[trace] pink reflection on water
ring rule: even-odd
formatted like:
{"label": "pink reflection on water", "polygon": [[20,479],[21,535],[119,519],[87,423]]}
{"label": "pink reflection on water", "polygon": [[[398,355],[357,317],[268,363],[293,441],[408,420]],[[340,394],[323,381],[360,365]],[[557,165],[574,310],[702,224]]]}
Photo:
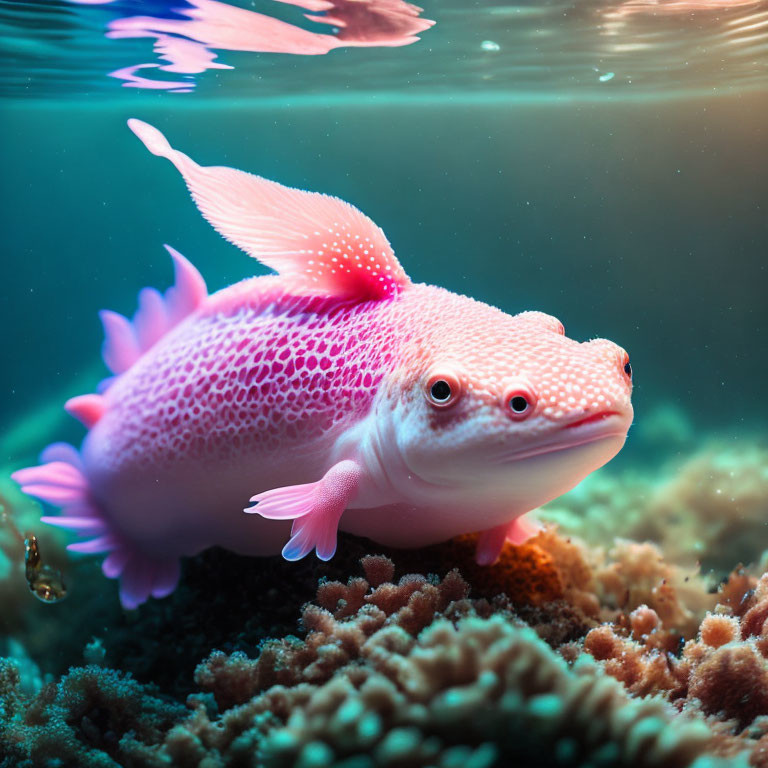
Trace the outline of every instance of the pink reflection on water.
{"label": "pink reflection on water", "polygon": [[[110,76],[126,81],[122,84],[127,87],[143,88],[157,90],[169,90],[173,92],[190,92],[193,84],[188,81],[154,80],[137,74],[138,70],[155,68],[168,69],[162,66],[148,63],[122,68],[111,73]],[[85,0],[75,0],[82,3]],[[92,3],[95,0],[87,0]]]}
{"label": "pink reflection on water", "polygon": [[154,48],[161,58],[170,63],[161,67],[165,71],[190,74],[201,73],[209,69],[234,69],[230,66],[216,61],[216,54],[196,41],[184,38],[161,35],[157,37]]}
{"label": "pink reflection on water", "polygon": [[[389,47],[409,45],[419,40],[418,35],[436,22],[419,17],[422,9],[403,0],[274,0],[312,12],[303,14],[308,20],[333,27],[328,33],[314,32],[270,16],[215,0],[188,0],[188,7],[172,9],[183,18],[168,18],[139,15],[114,19],[108,23],[108,38],[155,38],[154,50],[163,63],[144,63],[110,72],[110,76],[123,80],[126,87],[190,91],[196,83],[190,78],[182,82],[144,77],[138,71],[150,69],[187,75],[199,74],[209,69],[232,69],[227,65],[216,61],[216,50],[303,55],[322,55],[341,47]],[[113,0],[69,0],[81,4],[109,4]]]}
{"label": "pink reflection on water", "polygon": [[410,44],[420,39],[415,35],[429,28],[436,22],[418,17],[423,9],[400,0],[336,0],[332,2],[322,2],[322,0],[299,2],[292,0],[277,0],[303,6],[308,10],[326,11],[324,16],[305,14],[306,18],[319,23],[329,24],[339,28],[337,37],[349,46],[400,46]]}

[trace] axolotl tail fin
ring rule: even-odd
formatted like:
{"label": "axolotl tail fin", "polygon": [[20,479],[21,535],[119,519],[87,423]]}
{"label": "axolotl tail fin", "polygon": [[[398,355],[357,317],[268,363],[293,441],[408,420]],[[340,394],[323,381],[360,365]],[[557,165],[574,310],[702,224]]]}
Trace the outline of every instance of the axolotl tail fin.
{"label": "axolotl tail fin", "polygon": [[[115,530],[92,495],[83,463],[77,449],[65,443],[57,443],[48,447],[41,456],[41,464],[15,472],[12,477],[28,495],[61,509],[60,515],[44,516],[40,519],[48,524],[76,532],[82,539],[67,546],[71,551],[90,554],[107,554],[101,568],[108,578],[120,578],[120,598],[124,607],[131,609],[146,601],[149,596],[164,597],[173,591],[179,579],[180,568],[178,559],[163,561],[149,559]],[[161,338],[198,307],[208,295],[205,282],[195,267],[173,248],[166,246],[174,262],[175,284],[163,294],[152,288],[144,288],[139,295],[139,307],[131,320],[108,310],[101,313],[105,336],[102,352],[105,363],[114,376],[104,382],[108,386],[113,379],[127,370]],[[87,394],[69,399],[64,408],[90,430],[108,410],[108,399],[102,394]]]}

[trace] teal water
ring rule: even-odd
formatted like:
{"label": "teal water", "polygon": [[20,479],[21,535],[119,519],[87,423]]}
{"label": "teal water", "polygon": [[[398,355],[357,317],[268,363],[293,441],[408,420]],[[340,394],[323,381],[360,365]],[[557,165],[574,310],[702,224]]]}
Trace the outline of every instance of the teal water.
{"label": "teal water", "polygon": [[[715,584],[741,562],[757,577],[768,563],[766,433],[768,426],[768,0],[519,0],[515,3],[424,0],[423,9],[395,0],[174,0],[0,0],[0,653],[22,667],[20,688],[29,695],[83,662],[110,665],[158,688],[182,707],[186,694],[202,690],[192,672],[214,648],[257,656],[265,638],[301,633],[299,606],[314,598],[318,577],[345,580],[355,574],[366,543],[347,537],[331,563],[262,561],[217,551],[185,560],[181,586],[173,596],[124,613],[97,562],[65,552],[66,537],[39,524],[40,506],[22,496],[8,477],[53,440],[81,441],[84,429],[62,411],[66,398],[92,391],[106,372],[100,358],[100,308],[132,314],[142,286],[168,287],[172,269],[163,242],[190,258],[213,291],[266,269],[217,235],[196,211],[175,169],[147,152],[125,126],[131,116],[148,121],[201,164],[237,167],[292,186],[333,194],[356,205],[384,229],[408,275],[516,312],[536,309],[559,317],[572,339],[610,338],[628,350],[634,373],[635,422],[620,456],[542,514],[566,536],[584,536],[590,556],[626,581],[626,600],[614,599],[619,577],[593,598],[602,612],[589,616],[625,632],[627,615],[645,601],[663,613],[663,631],[695,636],[702,617],[716,604]],[[115,730],[103,713],[120,711],[128,699],[112,690],[85,715],[71,701],[60,709],[70,713],[68,751],[95,738],[93,762],[39,758],[45,750],[9,716],[12,701],[6,668],[0,665],[0,766],[103,766],[101,748],[115,757]],[[47,566],[62,570],[71,593],[61,604],[47,605],[31,597],[21,558],[26,527],[40,536]],[[570,661],[590,626],[577,603],[524,618]],[[456,564],[434,549],[396,566],[443,574]],[[560,699],[549,693],[537,699],[534,733]],[[17,762],[2,751],[22,741],[36,762]],[[636,725],[619,704],[600,720]],[[669,584],[675,585],[684,622],[669,608]],[[552,746],[565,765],[578,740]],[[455,754],[440,765],[487,765]],[[133,692],[133,702],[144,708],[151,694]],[[659,544],[659,567],[643,542]],[[622,536],[632,540],[605,556]]]}
{"label": "teal water", "polygon": [[[274,0],[17,0],[0,4],[0,34],[4,43],[0,59],[5,64],[0,90],[4,95],[57,99],[75,94],[93,98],[116,89],[195,91],[198,99],[229,97],[256,101],[319,100],[455,100],[515,97],[536,101],[626,98],[650,99],[763,91],[768,73],[768,10],[763,0],[519,0],[513,3],[448,0],[424,2],[424,10],[389,0],[342,0],[324,5],[320,0],[292,3]],[[105,74],[115,80],[107,86]]]}
{"label": "teal water", "polygon": [[[695,429],[735,439],[765,428],[768,360],[765,354],[768,232],[767,95],[757,94],[655,103],[427,103],[328,104],[244,105],[227,101],[195,103],[193,95],[41,101],[5,100],[0,125],[3,252],[0,323],[5,330],[0,420],[9,425],[46,404],[89,390],[100,373],[98,309],[111,308],[131,314],[140,287],[168,285],[171,271],[161,243],[172,243],[199,267],[213,289],[264,269],[218,236],[199,216],[172,167],[148,155],[124,124],[133,115],[157,124],[176,144],[206,164],[229,164],[293,185],[335,194],[356,204],[383,227],[410,276],[480,298],[512,312],[535,308],[558,316],[572,338],[608,337],[628,349],[635,369],[637,428],[660,407],[674,406]],[[648,453],[641,439],[630,437],[623,456]],[[76,439],[80,429],[65,419],[56,427]]]}
{"label": "teal water", "polygon": [[[140,287],[167,285],[170,269],[160,243],[169,242],[189,256],[215,289],[260,270],[260,266],[221,240],[199,216],[170,167],[148,156],[124,125],[132,115],[157,124],[176,145],[206,164],[230,164],[294,186],[336,194],[363,209],[385,230],[410,275],[491,302],[510,312],[536,308],[558,316],[574,338],[609,337],[629,350],[636,376],[637,439],[629,441],[624,456],[655,454],[659,447],[643,446],[642,424],[669,421],[671,425],[735,439],[765,428],[768,219],[768,5],[764,2],[696,0],[497,4],[427,3],[422,10],[393,0],[341,1],[325,12],[308,0],[301,6],[268,0],[241,3],[36,0],[0,3],[0,227],[3,234],[0,327],[5,328],[0,422],[6,425],[1,457],[11,463],[43,437],[24,423],[53,429],[56,402],[90,388],[99,371],[100,307],[131,313]],[[54,428],[76,439],[77,427],[63,419]]]}

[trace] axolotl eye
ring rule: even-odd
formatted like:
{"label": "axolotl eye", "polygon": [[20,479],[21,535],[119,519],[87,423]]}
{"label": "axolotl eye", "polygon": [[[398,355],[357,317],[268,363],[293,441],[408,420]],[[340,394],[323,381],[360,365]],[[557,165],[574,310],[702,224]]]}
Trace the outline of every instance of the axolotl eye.
{"label": "axolotl eye", "polygon": [[623,356],[620,364],[624,373],[629,380],[632,381],[633,375],[633,370],[630,361],[629,355],[624,351]]}
{"label": "axolotl eye", "polygon": [[515,420],[522,420],[527,418],[534,412],[537,401],[537,396],[535,392],[528,382],[520,380],[511,383],[507,386],[502,397],[502,405],[507,411],[509,416]]}
{"label": "axolotl eye", "polygon": [[440,370],[434,372],[427,377],[425,388],[425,395],[431,406],[438,408],[443,408],[454,405],[460,397],[462,389],[461,382],[458,376],[452,372],[447,370]]}

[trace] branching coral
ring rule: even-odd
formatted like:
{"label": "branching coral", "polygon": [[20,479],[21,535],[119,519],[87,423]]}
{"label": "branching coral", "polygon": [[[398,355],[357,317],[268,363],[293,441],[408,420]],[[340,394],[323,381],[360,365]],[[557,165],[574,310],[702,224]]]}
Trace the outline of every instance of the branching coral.
{"label": "branching coral", "polygon": [[10,664],[0,671],[0,683],[4,708],[8,715],[0,719],[0,755],[5,750],[18,758],[16,765],[35,765],[82,766],[86,768],[113,768],[119,765],[124,751],[121,742],[125,736],[147,743],[157,743],[173,722],[186,713],[185,707],[157,699],[149,689],[114,671],[93,667],[75,668],[56,685],[48,685],[30,702],[23,705],[18,688],[18,675]]}
{"label": "branching coral", "polygon": [[[186,708],[160,699],[151,689],[113,671],[91,666],[73,670],[56,686],[48,686],[30,702],[24,702],[12,666],[0,667],[0,700],[6,714],[0,734],[0,747],[32,765],[41,765],[55,754],[64,766],[150,768],[172,765],[211,768],[222,766],[408,766],[503,765],[516,761],[573,766],[690,766],[712,747],[712,735],[699,714],[681,715],[659,698],[633,699],[620,684],[585,656],[571,666],[511,612],[511,603],[468,598],[468,583],[454,570],[441,579],[407,575],[394,584],[394,564],[383,556],[363,558],[364,577],[320,584],[316,604],[306,605],[302,614],[307,637],[268,641],[254,660],[241,653],[213,653],[197,670],[196,681],[205,694],[189,697]],[[652,633],[656,618],[636,611],[635,624]]]}
{"label": "branching coral", "polygon": [[[474,562],[475,536],[466,536],[436,547],[368,557],[369,543],[345,535],[333,562],[282,563],[212,551],[187,563],[183,584],[170,599],[145,606],[137,615],[104,614],[103,600],[88,584],[105,585],[99,577],[77,580],[63,606],[44,607],[31,598],[22,574],[13,572],[26,602],[1,617],[25,643],[9,640],[0,648],[19,661],[0,660],[0,768],[48,766],[95,768],[287,766],[355,768],[437,766],[471,768],[511,764],[712,766],[721,765],[768,767],[768,578],[755,567],[737,569],[715,589],[690,559],[703,549],[706,563],[724,566],[735,550],[759,553],[759,542],[744,544],[757,530],[759,497],[768,495],[762,466],[702,454],[649,492],[647,480],[602,481],[571,507],[585,518],[584,536],[592,516],[626,514],[626,520],[602,522],[602,546],[590,546],[549,526],[523,546],[506,545],[496,565],[480,568]],[[61,671],[47,665],[63,614],[74,629],[66,635],[78,655],[99,664],[73,669],[55,684],[43,682]],[[735,536],[722,556],[713,554],[715,537]],[[363,575],[349,576],[360,558]],[[704,523],[697,533],[693,522],[699,513]],[[642,534],[657,543],[632,541]],[[696,532],[698,545],[685,543]]]}
{"label": "branching coral", "polygon": [[[532,631],[495,616],[488,619],[465,617],[455,625],[445,619],[436,621],[415,640],[397,627],[383,628],[364,645],[365,667],[345,669],[345,674],[316,689],[302,705],[293,708],[283,726],[272,730],[261,749],[267,765],[287,766],[303,760],[313,745],[324,745],[330,763],[370,754],[369,765],[445,765],[473,758],[472,747],[488,756],[485,765],[518,761],[572,765],[688,765],[705,750],[711,737],[702,722],[679,722],[672,726],[672,713],[659,701],[632,702],[618,685],[601,676],[595,666],[583,663],[571,672]],[[473,762],[480,762],[476,750]]]}
{"label": "branching coral", "polygon": [[[474,612],[474,604],[466,599],[470,588],[457,571],[452,571],[442,580],[433,583],[422,576],[405,576],[396,584],[386,580],[394,576],[394,564],[385,557],[364,557],[362,562],[366,578],[350,578],[347,583],[325,581],[318,589],[317,604],[308,604],[303,608],[302,623],[308,633],[304,640],[290,638],[266,641],[257,659],[250,660],[242,652],[229,656],[217,651],[196,669],[195,680],[202,690],[212,693],[221,708],[225,709],[244,703],[272,685],[295,686],[301,683],[319,684],[327,681],[342,667],[361,658],[363,647],[370,637],[384,627],[396,627],[411,635],[416,635],[450,607],[452,615]],[[487,603],[480,601],[485,613],[491,613]]]}
{"label": "branching coral", "polygon": [[[244,703],[212,718],[198,700],[192,714],[182,719],[178,712],[138,690],[133,682],[102,674],[97,685],[91,668],[75,671],[61,683],[56,694],[35,702],[24,717],[32,731],[30,758],[37,765],[56,748],[56,754],[81,766],[143,766],[328,765],[406,766],[467,764],[485,766],[535,760],[540,764],[627,766],[689,766],[706,751],[712,738],[706,725],[695,718],[680,720],[661,700],[634,701],[595,665],[581,661],[572,671],[527,627],[515,626],[498,615],[486,619],[468,616],[455,623],[439,618],[416,638],[397,625],[380,628],[363,643],[360,662],[344,664],[324,683],[272,687]],[[105,744],[103,733],[113,734]]]}
{"label": "branching coral", "polygon": [[751,748],[753,765],[768,765],[768,657],[768,572],[756,581],[737,571],[723,586],[718,596],[723,599],[714,612],[707,613],[700,625],[696,639],[685,643],[678,654],[670,652],[668,635],[658,614],[646,606],[632,613],[629,628],[608,624],[590,631],[584,641],[584,649],[601,662],[603,668],[635,695],[662,694],[681,711],[702,713],[710,717],[710,723],[720,737],[719,750]]}

